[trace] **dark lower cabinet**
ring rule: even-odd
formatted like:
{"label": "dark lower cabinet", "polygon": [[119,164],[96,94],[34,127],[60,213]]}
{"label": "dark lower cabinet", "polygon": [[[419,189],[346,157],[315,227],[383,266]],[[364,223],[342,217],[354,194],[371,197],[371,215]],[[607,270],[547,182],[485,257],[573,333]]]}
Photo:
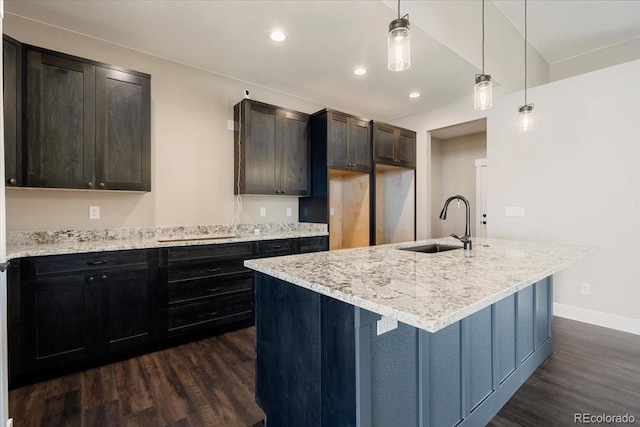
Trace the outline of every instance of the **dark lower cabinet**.
{"label": "dark lower cabinet", "polygon": [[27,283],[22,290],[23,325],[25,333],[23,342],[24,356],[24,369],[28,372],[84,360],[95,355],[97,340],[97,281],[93,275],[78,274],[69,276],[38,279]]}
{"label": "dark lower cabinet", "polygon": [[112,354],[143,347],[155,341],[157,330],[157,300],[158,296],[157,287],[157,270],[140,269],[142,270],[107,272],[99,274],[98,280],[99,286],[99,319],[100,323],[99,348],[101,355]]}
{"label": "dark lower cabinet", "polygon": [[8,313],[9,373],[11,387],[112,361],[174,344],[179,340],[184,341],[252,325],[254,321],[254,272],[243,265],[245,259],[328,250],[327,236],[204,245],[36,257],[12,260],[8,272]]}

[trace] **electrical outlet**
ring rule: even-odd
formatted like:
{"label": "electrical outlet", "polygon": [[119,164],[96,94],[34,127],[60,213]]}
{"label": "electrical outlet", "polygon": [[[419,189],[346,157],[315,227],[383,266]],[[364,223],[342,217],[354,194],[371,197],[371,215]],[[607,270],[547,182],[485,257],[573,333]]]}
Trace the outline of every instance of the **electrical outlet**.
{"label": "electrical outlet", "polygon": [[89,219],[100,219],[100,206],[89,206]]}
{"label": "electrical outlet", "polygon": [[227,123],[227,130],[232,131],[236,130],[234,129],[234,121],[232,120],[228,120]]}
{"label": "electrical outlet", "polygon": [[381,319],[377,321],[377,335],[380,335],[395,329],[398,327],[398,322],[397,320],[383,315]]}
{"label": "electrical outlet", "polygon": [[590,295],[590,284],[585,282],[582,282],[581,285],[581,293],[586,295]]}
{"label": "electrical outlet", "polygon": [[267,213],[266,212],[266,207],[260,207],[260,216],[262,217],[266,217]]}
{"label": "electrical outlet", "polygon": [[335,216],[335,208],[331,207],[330,210],[330,216]]}
{"label": "electrical outlet", "polygon": [[292,209],[291,207],[287,207],[286,210],[286,215],[287,217],[291,217],[292,215]]}

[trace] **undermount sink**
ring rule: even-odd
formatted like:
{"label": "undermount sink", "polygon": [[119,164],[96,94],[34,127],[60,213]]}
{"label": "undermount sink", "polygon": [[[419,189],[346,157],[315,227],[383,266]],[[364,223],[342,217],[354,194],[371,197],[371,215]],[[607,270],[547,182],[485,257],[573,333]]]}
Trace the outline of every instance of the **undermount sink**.
{"label": "undermount sink", "polygon": [[441,252],[458,249],[462,249],[462,246],[449,245],[443,244],[439,244],[430,244],[412,247],[403,248],[399,248],[399,249],[407,251],[419,252],[424,253],[436,253]]}

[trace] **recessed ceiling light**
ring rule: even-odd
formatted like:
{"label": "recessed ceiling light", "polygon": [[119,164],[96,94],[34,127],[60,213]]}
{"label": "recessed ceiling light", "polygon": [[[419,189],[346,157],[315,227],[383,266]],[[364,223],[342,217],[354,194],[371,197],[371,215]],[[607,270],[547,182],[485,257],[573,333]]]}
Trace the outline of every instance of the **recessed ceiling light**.
{"label": "recessed ceiling light", "polygon": [[281,42],[285,40],[286,39],[286,35],[281,31],[273,31],[270,36],[271,39],[277,42]]}
{"label": "recessed ceiling light", "polygon": [[353,72],[354,74],[359,76],[363,75],[367,73],[367,70],[364,68],[356,68]]}
{"label": "recessed ceiling light", "polygon": [[420,97],[420,93],[418,92],[413,92],[409,94],[409,97],[412,98],[416,98]]}

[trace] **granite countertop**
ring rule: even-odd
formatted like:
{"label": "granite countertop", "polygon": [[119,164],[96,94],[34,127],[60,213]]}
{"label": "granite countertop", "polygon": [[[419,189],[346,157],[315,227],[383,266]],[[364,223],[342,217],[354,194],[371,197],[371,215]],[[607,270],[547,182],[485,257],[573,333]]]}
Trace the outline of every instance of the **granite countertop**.
{"label": "granite countertop", "polygon": [[[267,240],[328,235],[327,226],[322,224],[294,223],[292,224],[256,224],[192,226],[80,230],[68,230],[17,232],[7,232],[7,260],[26,257],[123,250],[184,246],[219,244],[250,241]],[[253,233],[256,228],[260,230],[259,234]]]}
{"label": "granite countertop", "polygon": [[597,248],[533,242],[475,238],[473,251],[467,252],[462,249],[430,254],[399,250],[398,248],[417,246],[430,243],[460,244],[456,239],[441,239],[350,249],[245,261],[245,266],[274,277],[431,332],[435,332],[532,284],[547,277],[595,252]]}

